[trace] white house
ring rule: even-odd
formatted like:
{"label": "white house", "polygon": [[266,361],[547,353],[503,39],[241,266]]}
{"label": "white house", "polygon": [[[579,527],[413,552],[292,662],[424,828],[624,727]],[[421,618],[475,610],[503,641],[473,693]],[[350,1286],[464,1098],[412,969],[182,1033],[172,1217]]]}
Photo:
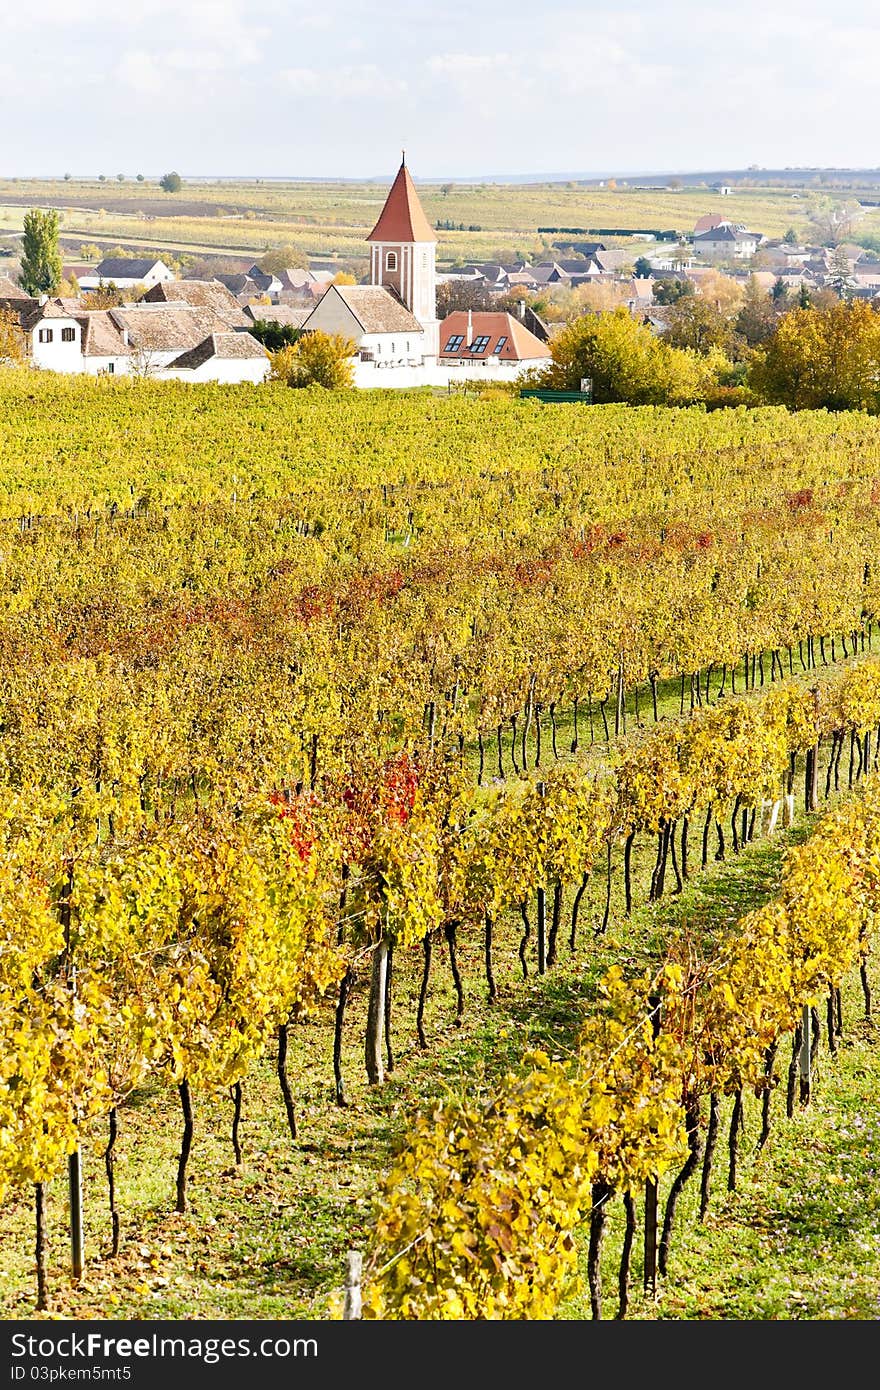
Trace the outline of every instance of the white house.
{"label": "white house", "polygon": [[305,332],[316,330],[349,338],[357,345],[360,361],[373,363],[379,368],[404,367],[422,367],[425,354],[425,334],[423,326],[400,299],[382,286],[341,286],[331,285],[301,326]]}
{"label": "white house", "polygon": [[78,282],[81,291],[95,290],[113,284],[118,290],[130,290],[142,285],[148,289],[157,284],[175,279],[174,273],[160,259],[118,257],[105,259],[97,266],[94,274],[81,277]]}
{"label": "white house", "polygon": [[258,383],[264,380],[269,367],[268,355],[260,343],[248,333],[231,330],[212,333],[198,345],[173,360],[168,369],[160,374],[164,377],[202,382],[207,381],[234,383],[246,381]]}
{"label": "white house", "polygon": [[761,235],[727,223],[694,235],[693,243],[694,253],[707,259],[716,260],[749,259],[754,256],[762,239]]}
{"label": "white house", "polygon": [[248,332],[232,327],[207,306],[184,303],[144,303],[103,310],[87,310],[77,301],[50,299],[22,318],[31,360],[36,367],[67,373],[135,375],[196,381],[212,380],[221,382],[262,381],[268,373],[269,359],[264,347]]}

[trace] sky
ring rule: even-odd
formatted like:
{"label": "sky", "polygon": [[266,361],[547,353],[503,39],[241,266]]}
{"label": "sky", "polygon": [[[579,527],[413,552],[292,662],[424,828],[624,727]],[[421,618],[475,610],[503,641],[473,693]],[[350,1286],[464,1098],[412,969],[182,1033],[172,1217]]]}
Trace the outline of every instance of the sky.
{"label": "sky", "polygon": [[115,7],[102,0],[0,0],[0,176],[158,174],[174,168],[184,176],[385,177],[395,169],[403,146],[415,177],[446,178],[521,174],[675,172],[759,166],[876,167],[880,161],[876,110],[880,9],[874,0],[848,0],[842,12],[825,0],[776,3],[772,0],[621,0],[617,3],[498,0],[385,0],[375,5],[346,0],[125,0]]}

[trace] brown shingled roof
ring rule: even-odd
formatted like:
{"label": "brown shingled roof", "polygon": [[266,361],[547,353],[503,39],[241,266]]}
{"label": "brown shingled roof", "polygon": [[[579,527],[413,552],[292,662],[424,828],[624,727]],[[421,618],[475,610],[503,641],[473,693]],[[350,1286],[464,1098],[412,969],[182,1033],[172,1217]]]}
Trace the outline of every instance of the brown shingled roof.
{"label": "brown shingled roof", "polygon": [[226,325],[209,309],[198,306],[151,304],[108,310],[119,330],[128,330],[130,345],[137,350],[165,352],[172,351],[186,351],[197,346],[209,334],[217,330],[225,331]]}
{"label": "brown shingled roof", "polygon": [[406,243],[432,241],[436,242],[437,238],[424,213],[414,185],[404,160],[390,190],[381,214],[367,240],[386,243]]}
{"label": "brown shingled roof", "polygon": [[260,343],[247,332],[213,332],[200,343],[174,360],[170,365],[173,369],[194,369],[215,358],[227,360],[266,358],[268,355]]}
{"label": "brown shingled roof", "polygon": [[331,286],[319,303],[318,309],[329,295],[337,294],[351,311],[365,333],[423,333],[423,327],[396,295],[384,286]]}
{"label": "brown shingled roof", "polygon": [[32,297],[9,277],[5,275],[0,275],[0,300],[5,301],[29,301]]}
{"label": "brown shingled roof", "polygon": [[107,357],[130,356],[133,350],[125,344],[121,331],[108,310],[93,310],[76,315],[82,330],[82,352],[85,357]]}
{"label": "brown shingled roof", "polygon": [[152,287],[143,297],[142,302],[153,303],[185,303],[190,306],[208,308],[222,321],[230,327],[247,328],[251,321],[244,313],[233,293],[218,280],[192,280],[161,282]]}

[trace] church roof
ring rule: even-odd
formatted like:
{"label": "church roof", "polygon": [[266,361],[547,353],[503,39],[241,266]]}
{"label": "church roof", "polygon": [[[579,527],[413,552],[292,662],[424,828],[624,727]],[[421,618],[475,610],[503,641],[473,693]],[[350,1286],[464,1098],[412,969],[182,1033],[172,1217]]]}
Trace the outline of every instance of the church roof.
{"label": "church roof", "polygon": [[389,289],[383,286],[332,286],[317,307],[334,294],[339,296],[354,316],[365,333],[423,333],[423,327],[396,295]]}
{"label": "church roof", "polygon": [[437,238],[424,213],[414,185],[404,160],[390,190],[381,214],[367,240],[385,243],[407,243],[433,241]]}

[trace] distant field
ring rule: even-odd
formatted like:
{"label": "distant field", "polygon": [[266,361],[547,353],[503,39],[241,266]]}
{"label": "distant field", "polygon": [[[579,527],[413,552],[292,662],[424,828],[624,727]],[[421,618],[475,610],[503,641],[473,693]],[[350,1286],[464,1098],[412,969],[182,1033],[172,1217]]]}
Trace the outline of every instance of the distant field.
{"label": "distant field", "polygon": [[[260,253],[266,246],[294,242],[313,256],[348,258],[362,255],[364,238],[381,210],[388,184],[322,183],[197,183],[186,185],[179,195],[163,195],[155,183],[0,180],[0,232],[19,229],[24,208],[51,205],[64,211],[64,236],[104,237],[167,248],[222,249],[231,253]],[[712,190],[688,187],[676,192],[641,188],[589,189],[577,185],[551,184],[425,184],[418,187],[428,218],[438,227],[440,260],[535,255],[548,247],[556,234],[539,234],[539,227],[690,231],[699,215],[715,211],[771,236],[783,234],[789,227],[806,236],[812,190],[784,188],[739,189],[724,198]],[[865,220],[880,227],[880,213],[873,208]],[[443,223],[464,224],[464,229],[446,230]]]}

